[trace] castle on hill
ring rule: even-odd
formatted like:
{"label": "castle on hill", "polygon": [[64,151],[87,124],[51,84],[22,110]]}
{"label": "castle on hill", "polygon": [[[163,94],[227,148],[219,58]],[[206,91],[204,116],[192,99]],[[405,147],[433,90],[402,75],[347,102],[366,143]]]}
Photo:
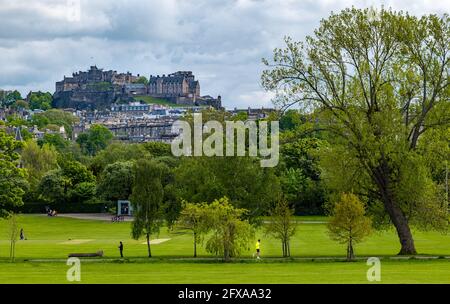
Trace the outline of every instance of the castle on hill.
{"label": "castle on hill", "polygon": [[200,91],[200,85],[191,71],[179,71],[171,74],[159,76],[150,75],[147,83],[138,82],[140,75],[133,75],[129,72],[125,73],[118,73],[112,70],[106,71],[95,66],[91,66],[89,70],[85,72],[81,71],[72,74],[72,77],[66,77],[61,81],[56,82],[56,89],[53,97],[53,106],[60,108],[91,109],[102,109],[109,108],[112,104],[134,101],[133,97],[140,96],[149,96],[166,100],[169,102],[180,105],[210,106],[218,109],[222,107],[221,102],[221,97],[214,98],[210,96],[201,96]]}

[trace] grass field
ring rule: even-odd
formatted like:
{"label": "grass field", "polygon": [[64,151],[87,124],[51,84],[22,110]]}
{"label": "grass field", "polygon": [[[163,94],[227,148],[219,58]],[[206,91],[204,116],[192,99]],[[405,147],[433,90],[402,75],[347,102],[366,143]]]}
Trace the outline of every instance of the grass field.
{"label": "grass field", "polygon": [[[291,243],[291,252],[293,259],[288,260],[280,259],[281,247],[278,241],[265,235],[262,230],[256,236],[262,240],[261,248],[263,260],[259,261],[251,259],[252,250],[245,252],[238,260],[225,264],[199,247],[199,259],[192,259],[192,237],[189,233],[181,231],[169,233],[166,228],[162,228],[160,235],[153,238],[167,238],[171,240],[151,246],[154,257],[149,260],[146,256],[146,247],[144,238],[138,241],[130,239],[130,222],[117,223],[57,217],[53,218],[39,215],[24,215],[19,218],[19,226],[24,229],[27,241],[18,241],[16,248],[16,263],[9,263],[9,242],[7,238],[8,225],[6,221],[0,221],[0,283],[66,283],[66,260],[68,253],[104,251],[104,259],[82,259],[82,283],[367,283],[366,272],[369,267],[363,260],[347,264],[334,258],[345,256],[345,247],[329,240],[324,222],[325,218],[315,217],[302,218],[306,223],[300,224],[296,235]],[[355,247],[357,256],[373,256],[382,257],[382,283],[450,283],[450,259],[432,259],[392,260],[387,257],[395,255],[399,249],[397,237],[393,231],[373,234],[366,242]],[[414,231],[417,249],[421,255],[440,256],[450,256],[450,236],[434,232],[425,233]],[[123,240],[125,260],[120,260],[117,247],[119,242]]]}
{"label": "grass field", "polygon": [[175,104],[171,103],[164,99],[157,98],[149,96],[137,96],[133,98],[137,101],[141,101],[148,104],[155,104],[162,105],[170,107],[172,107],[176,106]]}

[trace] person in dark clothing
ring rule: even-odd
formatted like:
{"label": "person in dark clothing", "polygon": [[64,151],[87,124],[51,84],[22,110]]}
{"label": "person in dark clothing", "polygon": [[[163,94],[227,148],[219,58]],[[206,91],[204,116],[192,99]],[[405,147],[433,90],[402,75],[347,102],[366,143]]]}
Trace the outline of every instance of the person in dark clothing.
{"label": "person in dark clothing", "polygon": [[122,259],[123,257],[123,244],[120,240],[120,243],[119,248],[118,246],[120,253]]}
{"label": "person in dark clothing", "polygon": [[23,228],[21,228],[20,233],[20,240],[24,240],[25,238]]}

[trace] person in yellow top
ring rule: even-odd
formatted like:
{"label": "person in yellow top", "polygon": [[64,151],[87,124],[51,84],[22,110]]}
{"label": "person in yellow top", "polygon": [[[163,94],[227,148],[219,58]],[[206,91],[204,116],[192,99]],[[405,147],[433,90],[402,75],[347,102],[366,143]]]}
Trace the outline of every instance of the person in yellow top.
{"label": "person in yellow top", "polygon": [[256,255],[257,259],[260,259],[260,239],[257,240],[259,241],[257,241],[255,246],[256,248]]}

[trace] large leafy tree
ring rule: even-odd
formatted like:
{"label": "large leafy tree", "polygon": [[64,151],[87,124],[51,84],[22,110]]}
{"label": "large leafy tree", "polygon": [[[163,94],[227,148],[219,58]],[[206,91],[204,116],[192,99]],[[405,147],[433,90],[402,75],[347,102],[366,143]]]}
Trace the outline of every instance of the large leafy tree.
{"label": "large leafy tree", "polygon": [[69,199],[69,192],[72,185],[70,179],[69,179],[63,175],[61,170],[53,170],[46,173],[42,178],[39,184],[38,189],[39,197],[50,203],[54,203],[54,204],[67,202]]}
{"label": "large leafy tree", "polygon": [[93,125],[89,130],[79,135],[76,141],[80,146],[83,152],[87,155],[94,156],[100,151],[106,148],[110,143],[113,138],[113,134],[109,129],[104,126],[100,125]]}
{"label": "large leafy tree", "polygon": [[156,157],[173,156],[171,151],[171,147],[170,144],[165,143],[161,142],[148,142],[141,145],[153,156]]}
{"label": "large leafy tree", "polygon": [[429,156],[421,154],[420,140],[424,135],[450,122],[450,78],[449,74],[450,56],[450,24],[448,16],[426,15],[420,18],[383,9],[379,10],[350,8],[323,20],[318,29],[303,43],[286,38],[286,48],[274,50],[273,62],[263,61],[270,67],[262,75],[263,86],[270,90],[278,90],[281,105],[301,104],[304,109],[315,110],[319,113],[324,127],[336,137],[336,146],[329,151],[333,156],[335,170],[339,163],[343,164],[332,178],[346,180],[353,183],[346,185],[367,196],[372,207],[387,217],[395,227],[401,244],[400,254],[415,254],[416,250],[410,227],[411,223],[426,223],[425,226],[439,228],[446,223],[443,204],[439,197],[423,160]]}
{"label": "large leafy tree", "polygon": [[206,244],[206,250],[209,252],[223,255],[224,261],[228,262],[233,257],[239,256],[243,250],[249,250],[249,244],[254,238],[254,229],[245,218],[246,209],[238,208],[234,207],[226,196],[206,205],[207,211],[207,222],[212,231],[212,233]]}
{"label": "large leafy tree", "polygon": [[38,195],[37,191],[40,182],[45,173],[52,170],[56,169],[58,167],[57,160],[58,154],[53,146],[45,144],[41,147],[33,140],[29,140],[25,143],[21,153],[21,161],[22,165],[27,171],[27,176],[30,187],[24,200],[29,201],[36,200]]}
{"label": "large leafy tree", "polygon": [[137,239],[143,235],[146,237],[148,253],[148,257],[151,257],[150,236],[155,233],[158,233],[163,223],[164,218],[163,209],[163,201],[164,193],[163,186],[161,181],[162,175],[164,169],[162,165],[150,160],[143,159],[136,162],[134,170],[134,185],[132,190],[132,194],[130,198],[134,211],[134,220],[132,224],[132,238]]}
{"label": "large leafy tree", "polygon": [[14,91],[7,94],[6,95],[1,101],[1,105],[4,106],[12,106],[16,101],[21,100],[23,99],[19,91],[15,90]]}
{"label": "large leafy tree", "polygon": [[134,174],[133,170],[134,162],[130,161],[125,162],[116,162],[112,164],[106,166],[105,170],[102,172],[97,188],[97,194],[101,196],[108,201],[127,200],[131,194],[134,180]]}
{"label": "large leafy tree", "polygon": [[77,203],[87,201],[95,195],[96,184],[94,175],[84,165],[79,162],[71,160],[67,160],[60,158],[57,165],[61,168],[47,172],[42,178],[39,185],[38,190],[42,198],[51,203]]}
{"label": "large leafy tree", "polygon": [[343,193],[340,199],[333,207],[333,213],[327,226],[330,237],[340,243],[347,245],[347,260],[350,261],[354,259],[354,246],[355,244],[363,241],[371,232],[371,219],[365,216],[365,211],[364,204],[360,201],[356,195]]}
{"label": "large leafy tree", "polygon": [[177,228],[184,229],[192,231],[193,236],[194,252],[193,256],[197,258],[197,245],[201,243],[203,240],[204,235],[208,233],[211,228],[209,224],[210,218],[210,214],[207,212],[210,210],[207,203],[199,203],[195,204],[186,202],[183,202],[183,208],[181,212],[180,211],[180,216],[177,222]]}
{"label": "large leafy tree", "polygon": [[23,167],[27,169],[30,184],[37,184],[44,174],[49,171],[57,168],[58,166],[57,162],[58,158],[58,154],[53,146],[48,145],[44,144],[41,148],[34,140],[29,140],[25,143],[21,153],[21,162]]}
{"label": "large leafy tree", "polygon": [[315,137],[307,137],[300,135],[301,131],[299,127],[295,132],[288,131],[282,132],[281,140],[282,144],[280,150],[280,164],[278,168],[282,189],[285,199],[294,206],[297,213],[318,214],[323,214],[323,206],[325,199],[325,192],[320,174],[318,152],[322,147],[326,146],[326,142]]}
{"label": "large leafy tree", "polygon": [[99,176],[108,165],[117,162],[122,162],[136,160],[146,158],[150,158],[150,153],[146,150],[142,144],[134,144],[118,142],[114,142],[109,145],[103,150],[99,151],[94,158],[90,161],[90,167],[96,176]]}
{"label": "large leafy tree", "polygon": [[195,203],[214,200],[221,197],[227,196],[234,205],[239,208],[244,208],[250,211],[245,215],[254,220],[267,211],[270,204],[278,199],[281,192],[279,180],[272,168],[261,168],[258,161],[249,157],[186,157],[175,171],[175,181],[179,198]]}
{"label": "large leafy tree", "polygon": [[28,185],[26,179],[26,170],[18,167],[20,155],[16,151],[22,147],[22,143],[16,140],[11,136],[7,135],[3,130],[0,130],[0,217],[5,217],[9,215],[11,211],[12,211],[23,204],[22,198]]}
{"label": "large leafy tree", "polygon": [[28,98],[30,108],[34,110],[34,109],[38,109],[47,110],[51,108],[51,106],[53,98],[51,93],[49,92],[43,92],[39,91],[39,92],[32,92]]}
{"label": "large leafy tree", "polygon": [[70,142],[62,137],[61,135],[56,133],[54,134],[50,133],[46,133],[43,137],[37,141],[38,145],[42,146],[46,144],[47,144],[56,148],[58,152],[64,152],[66,151],[68,147]]}
{"label": "large leafy tree", "polygon": [[265,230],[267,234],[272,235],[276,238],[281,241],[282,245],[282,253],[283,257],[290,257],[290,240],[295,234],[297,227],[297,223],[294,217],[294,210],[290,208],[286,200],[281,200],[269,211],[270,219],[268,224],[266,225]]}

